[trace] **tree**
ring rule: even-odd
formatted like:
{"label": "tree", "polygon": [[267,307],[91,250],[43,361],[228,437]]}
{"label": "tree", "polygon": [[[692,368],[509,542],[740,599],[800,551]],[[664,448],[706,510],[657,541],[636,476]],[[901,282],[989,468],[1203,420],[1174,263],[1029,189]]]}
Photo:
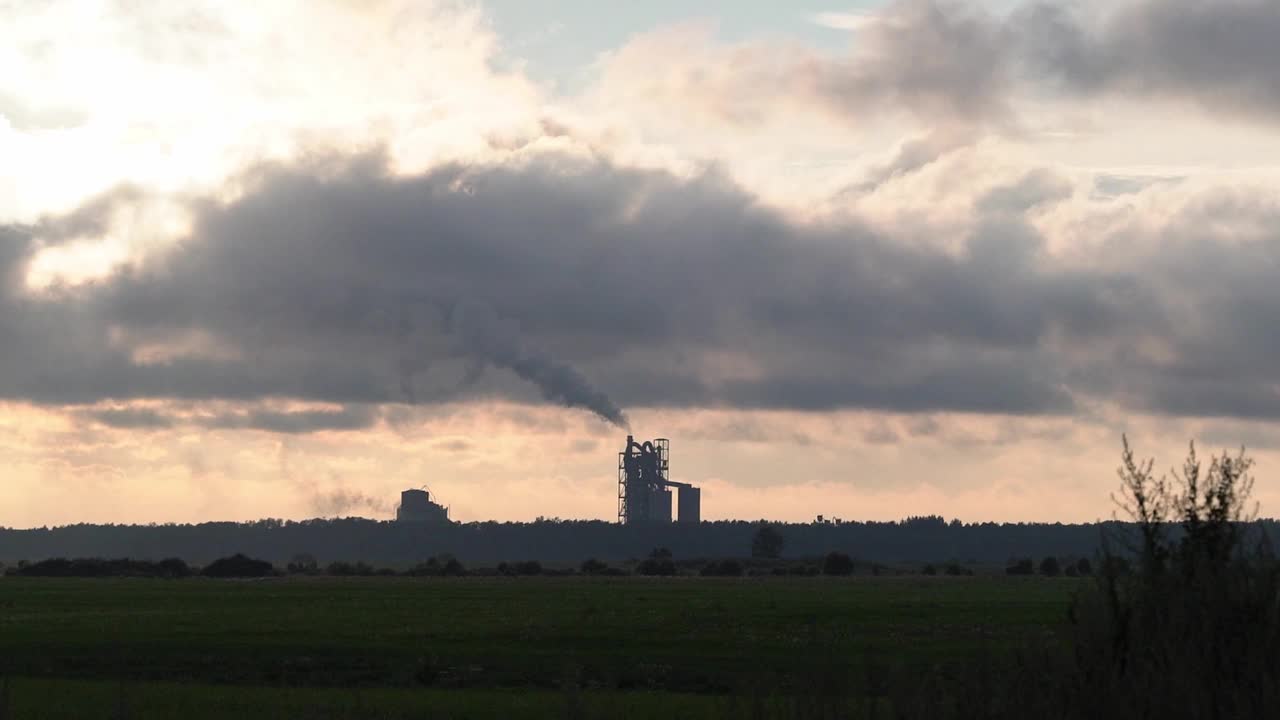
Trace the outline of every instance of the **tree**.
{"label": "tree", "polygon": [[1048,556],[1043,559],[1040,564],[1039,569],[1040,574],[1051,577],[1055,577],[1061,574],[1061,566],[1057,558],[1053,556]]}
{"label": "tree", "polygon": [[704,566],[699,573],[703,576],[712,577],[738,577],[743,575],[744,569],[741,563],[732,559],[726,559],[721,561],[713,561]]}
{"label": "tree", "polygon": [[677,574],[671,551],[666,548],[656,548],[651,552],[649,557],[642,561],[635,570],[638,574],[650,576],[671,576]]}
{"label": "tree", "polygon": [[1089,559],[1082,557],[1075,563],[1075,567],[1078,574],[1082,576],[1087,576],[1092,575],[1093,571],[1092,565]]}
{"label": "tree", "polygon": [[855,566],[854,561],[846,554],[833,551],[829,553],[824,559],[822,570],[824,575],[845,576],[850,575],[854,572]]}
{"label": "tree", "polygon": [[585,575],[598,575],[603,573],[609,569],[607,564],[595,558],[589,558],[582,563],[580,567],[580,572]]}
{"label": "tree", "polygon": [[271,563],[266,561],[250,558],[243,554],[238,553],[232,556],[221,558],[211,563],[203,569],[202,574],[208,577],[220,577],[224,578],[241,577],[265,577],[274,575],[275,571]]}
{"label": "tree", "polygon": [[1005,572],[1009,575],[1030,575],[1034,574],[1034,564],[1031,558],[1022,558],[1012,562],[1007,567]]}
{"label": "tree", "polygon": [[304,574],[311,575],[318,574],[319,570],[318,562],[315,557],[307,553],[301,553],[293,556],[286,568],[288,573],[293,574]]}
{"label": "tree", "polygon": [[785,540],[779,530],[773,525],[766,523],[762,523],[753,536],[750,555],[754,558],[767,559],[775,559],[780,556],[785,545]]}

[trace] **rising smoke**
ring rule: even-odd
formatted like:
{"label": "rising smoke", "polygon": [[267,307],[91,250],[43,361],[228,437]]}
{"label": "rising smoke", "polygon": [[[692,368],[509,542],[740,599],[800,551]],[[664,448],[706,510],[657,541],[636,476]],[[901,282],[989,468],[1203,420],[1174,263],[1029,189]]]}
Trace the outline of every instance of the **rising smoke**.
{"label": "rising smoke", "polygon": [[502,320],[493,309],[483,303],[471,302],[458,302],[450,316],[450,327],[466,351],[489,364],[512,371],[519,377],[536,385],[545,399],[561,403],[566,406],[588,409],[609,422],[624,429],[629,429],[629,424],[622,410],[603,392],[596,388],[577,370],[526,344],[514,323]]}

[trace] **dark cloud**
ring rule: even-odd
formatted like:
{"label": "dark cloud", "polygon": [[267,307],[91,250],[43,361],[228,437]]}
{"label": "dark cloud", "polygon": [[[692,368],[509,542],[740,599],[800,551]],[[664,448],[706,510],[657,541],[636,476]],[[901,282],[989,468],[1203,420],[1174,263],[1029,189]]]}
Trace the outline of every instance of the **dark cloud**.
{"label": "dark cloud", "polygon": [[1099,16],[1083,16],[1074,4],[1059,1],[1031,3],[1015,13],[1007,28],[1029,70],[1041,81],[1048,80],[1062,90],[1079,94],[1114,93],[1130,97],[1162,97],[1193,102],[1212,112],[1238,113],[1273,120],[1280,118],[1280,48],[1275,39],[1280,32],[1280,5],[1271,0],[1141,0],[1115,3]]}
{"label": "dark cloud", "polygon": [[819,112],[837,121],[859,125],[881,112],[905,111],[935,126],[968,127],[1005,122],[1010,116],[1008,101],[1012,69],[998,20],[970,3],[903,0],[877,11],[857,33],[848,53],[829,53],[790,43],[763,41],[707,48],[705,38],[691,54],[673,45],[667,31],[640,36],[611,57],[601,89],[608,96],[640,100],[644,105],[679,101],[683,118],[694,112],[736,126],[750,126],[800,112]]}
{"label": "dark cloud", "polygon": [[[798,112],[818,113],[863,128],[869,118],[903,110],[934,131],[959,138],[992,128],[1018,134],[1025,131],[1015,110],[1019,97],[1077,99],[1104,95],[1146,101],[1156,99],[1197,106],[1212,113],[1274,121],[1280,118],[1280,56],[1280,4],[1270,0],[1121,0],[1111,3],[1079,3],[1066,0],[1027,0],[1001,16],[958,0],[897,0],[875,12],[854,34],[849,51],[832,53],[775,41],[758,41],[688,53],[644,36],[618,53],[604,81],[606,91],[658,105],[679,102],[681,110],[742,127],[791,117]],[[898,159],[872,173],[871,187],[898,172],[920,168],[940,151],[935,143],[920,141],[906,145]]]}
{"label": "dark cloud", "polygon": [[355,406],[332,410],[275,411],[258,409],[210,414],[197,414],[177,412],[167,412],[150,408],[110,408],[81,411],[80,416],[106,426],[124,429],[163,429],[180,426],[214,429],[241,429],[262,430],[276,433],[295,434],[323,431],[346,431],[368,429],[378,422],[379,414],[374,408]]}
{"label": "dark cloud", "polygon": [[111,427],[125,429],[165,429],[174,426],[173,418],[151,409],[129,408],[120,409],[101,409],[84,412],[83,416],[95,422]]}
{"label": "dark cloud", "polygon": [[[199,419],[208,427],[255,428],[284,433],[367,428],[380,420],[383,404],[433,404],[495,397],[578,406],[615,421],[625,406],[811,409],[869,408],[904,412],[963,411],[1020,415],[1073,413],[1080,398],[1113,397],[1128,406],[1170,413],[1280,414],[1248,384],[1272,382],[1280,347],[1268,329],[1280,306],[1273,280],[1280,254],[1274,201],[1245,193],[1210,194],[1155,231],[1139,222],[1098,240],[1102,250],[1091,265],[1056,259],[1024,215],[1071,192],[1068,183],[1039,171],[1004,186],[974,190],[976,218],[956,252],[900,242],[843,217],[800,223],[772,210],[715,173],[686,178],[544,153],[513,164],[478,167],[447,166],[414,176],[392,176],[375,156],[258,170],[242,196],[232,202],[193,201],[194,230],[177,245],[96,284],[31,295],[12,271],[0,299],[0,329],[13,341],[0,346],[0,395],[43,403],[82,404],[138,398],[220,399],[247,402],[250,410]],[[10,228],[0,235],[0,269],[20,267],[31,250],[30,229]],[[271,398],[340,403],[342,409],[281,413],[253,406]],[[97,422],[153,426],[167,419],[138,411],[98,411]],[[140,362],[136,348],[175,345],[163,361]],[[178,339],[194,334],[208,339],[206,350],[184,349]]]}

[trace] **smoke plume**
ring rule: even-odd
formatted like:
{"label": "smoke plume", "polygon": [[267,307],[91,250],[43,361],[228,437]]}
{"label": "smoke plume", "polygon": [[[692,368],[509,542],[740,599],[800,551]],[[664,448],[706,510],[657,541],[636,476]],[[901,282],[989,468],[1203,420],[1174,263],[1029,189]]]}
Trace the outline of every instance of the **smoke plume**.
{"label": "smoke plume", "polygon": [[566,406],[588,409],[614,425],[627,429],[629,424],[622,410],[602,391],[596,388],[577,370],[522,342],[519,332],[513,323],[505,322],[488,306],[472,302],[461,302],[456,305],[451,316],[452,328],[466,350],[489,364],[510,370],[523,379],[536,385],[545,399],[561,403]]}

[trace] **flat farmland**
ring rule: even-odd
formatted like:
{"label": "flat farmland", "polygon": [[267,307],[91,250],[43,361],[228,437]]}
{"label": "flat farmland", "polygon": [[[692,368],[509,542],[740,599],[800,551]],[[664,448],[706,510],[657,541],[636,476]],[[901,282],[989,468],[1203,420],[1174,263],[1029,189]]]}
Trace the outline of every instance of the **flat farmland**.
{"label": "flat farmland", "polygon": [[816,677],[854,682],[872,668],[921,669],[1015,646],[1060,628],[1079,581],[1065,578],[966,577],[742,578],[283,578],[252,581],[0,578],[0,675],[8,679],[4,700],[14,717],[120,716],[137,717],[323,717],[560,717],[570,705],[583,717],[718,716],[733,699],[756,691],[779,696],[800,693]]}

